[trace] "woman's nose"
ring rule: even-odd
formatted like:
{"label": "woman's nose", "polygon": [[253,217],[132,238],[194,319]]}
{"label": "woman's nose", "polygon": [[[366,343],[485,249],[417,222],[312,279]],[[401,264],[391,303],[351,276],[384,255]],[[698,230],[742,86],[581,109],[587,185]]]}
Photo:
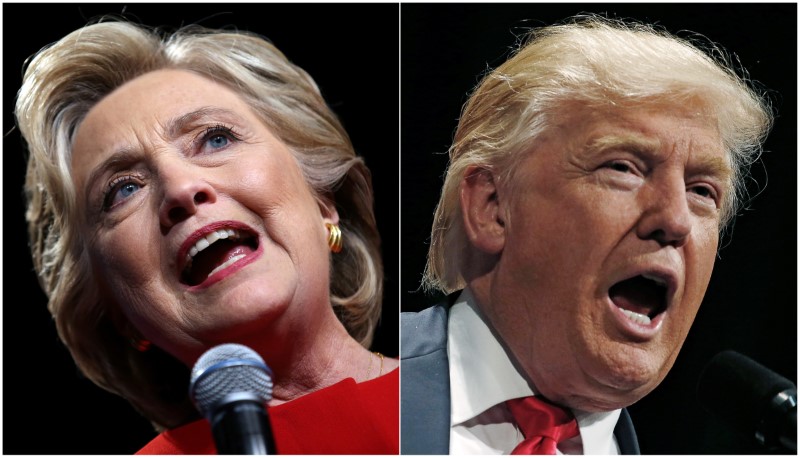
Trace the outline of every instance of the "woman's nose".
{"label": "woman's nose", "polygon": [[213,187],[202,174],[203,170],[189,164],[176,161],[159,167],[159,175],[163,195],[159,210],[159,219],[162,227],[169,228],[197,213],[200,205],[207,203],[215,203],[217,196]]}

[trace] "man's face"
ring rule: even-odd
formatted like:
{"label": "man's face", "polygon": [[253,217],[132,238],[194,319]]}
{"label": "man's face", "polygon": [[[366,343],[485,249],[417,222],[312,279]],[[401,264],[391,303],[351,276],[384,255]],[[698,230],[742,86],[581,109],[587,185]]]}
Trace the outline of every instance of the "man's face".
{"label": "man's face", "polygon": [[504,226],[504,243],[484,310],[540,393],[552,400],[581,410],[596,411],[629,406],[656,387],[671,368],[701,303],[711,275],[717,248],[721,206],[731,177],[726,155],[713,121],[691,107],[658,107],[632,109],[590,110],[580,107],[559,118],[553,129],[529,149],[507,186],[499,185],[497,195]]}

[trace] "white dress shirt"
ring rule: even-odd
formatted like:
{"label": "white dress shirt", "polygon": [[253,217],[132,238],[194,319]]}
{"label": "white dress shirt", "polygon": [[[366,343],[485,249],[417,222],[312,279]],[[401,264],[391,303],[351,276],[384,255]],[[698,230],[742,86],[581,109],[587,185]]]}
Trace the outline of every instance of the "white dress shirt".
{"label": "white dress shirt", "polygon": [[[509,454],[524,438],[505,404],[508,399],[534,395],[534,389],[516,368],[479,313],[476,302],[469,289],[465,289],[451,308],[448,321],[448,349],[451,401],[450,455],[473,454],[491,455],[498,454]],[[620,450],[612,433],[620,414],[620,409],[611,412],[595,413],[573,411],[579,426],[580,436],[559,444],[559,454],[585,454],[618,455]]]}

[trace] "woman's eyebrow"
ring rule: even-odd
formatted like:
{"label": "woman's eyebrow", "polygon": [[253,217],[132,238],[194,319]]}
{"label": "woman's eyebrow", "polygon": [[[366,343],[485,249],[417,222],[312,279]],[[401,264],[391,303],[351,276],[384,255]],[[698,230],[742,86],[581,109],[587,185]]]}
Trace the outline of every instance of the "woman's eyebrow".
{"label": "woman's eyebrow", "polygon": [[121,148],[110,155],[91,171],[84,185],[86,203],[90,200],[97,183],[99,179],[110,171],[119,169],[121,167],[129,166],[139,159],[137,152],[133,149],[129,148]]}
{"label": "woman's eyebrow", "polygon": [[[175,117],[167,121],[165,125],[165,134],[168,139],[176,139],[200,121],[207,118],[228,120],[238,123],[242,123],[242,117],[232,110],[211,106],[206,106]],[[115,170],[123,166],[127,166],[140,159],[134,148],[124,147],[115,151],[91,171],[84,187],[87,199],[89,199],[99,178],[103,176],[110,170]]]}
{"label": "woman's eyebrow", "polygon": [[171,119],[166,123],[165,128],[166,137],[171,140],[175,139],[191,128],[199,121],[206,118],[222,119],[228,119],[241,124],[243,118],[235,112],[231,110],[223,108],[211,106],[205,106]]}

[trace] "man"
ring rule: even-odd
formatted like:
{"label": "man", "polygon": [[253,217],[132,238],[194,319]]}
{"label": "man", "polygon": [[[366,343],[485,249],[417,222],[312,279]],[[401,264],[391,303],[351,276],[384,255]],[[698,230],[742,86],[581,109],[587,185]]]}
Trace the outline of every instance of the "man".
{"label": "man", "polygon": [[[480,82],[464,108],[450,153],[450,162],[435,217],[424,281],[428,288],[449,293],[448,302],[415,314],[402,314],[402,453],[456,454],[549,453],[530,443],[553,442],[550,452],[597,454],[639,453],[636,437],[625,409],[654,389],[671,369],[708,286],[721,234],[739,207],[744,169],[758,152],[773,120],[767,103],[728,68],[693,45],[643,25],[586,17],[536,30],[524,46]],[[576,418],[577,430],[538,440],[518,413],[518,402],[541,404],[563,408],[562,429]]]}

